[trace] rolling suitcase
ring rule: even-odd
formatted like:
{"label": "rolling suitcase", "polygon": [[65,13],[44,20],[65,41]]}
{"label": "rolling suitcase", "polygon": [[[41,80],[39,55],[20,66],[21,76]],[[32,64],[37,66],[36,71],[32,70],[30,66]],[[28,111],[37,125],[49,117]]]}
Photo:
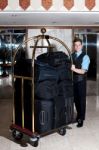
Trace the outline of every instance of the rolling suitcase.
{"label": "rolling suitcase", "polygon": [[37,100],[36,98],[35,103],[35,131],[39,133],[40,134],[45,133],[51,131],[54,127],[54,108],[52,99],[51,101],[43,100]]}
{"label": "rolling suitcase", "polygon": [[66,113],[65,100],[63,96],[58,96],[54,99],[55,107],[54,111],[55,115],[54,126],[54,128],[58,128],[66,125]]}

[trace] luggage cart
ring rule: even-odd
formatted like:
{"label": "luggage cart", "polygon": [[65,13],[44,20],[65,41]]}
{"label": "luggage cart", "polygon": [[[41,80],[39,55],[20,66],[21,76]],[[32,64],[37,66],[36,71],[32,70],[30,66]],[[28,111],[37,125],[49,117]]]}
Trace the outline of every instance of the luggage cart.
{"label": "luggage cart", "polygon": [[[41,133],[37,133],[39,132],[35,131],[35,116],[36,118],[35,111],[35,89],[34,85],[35,71],[34,72],[35,68],[35,53],[37,48],[45,49],[45,48],[50,51],[51,48],[53,48],[53,45],[51,45],[50,40],[53,40],[57,42],[63,46],[67,52],[68,54],[68,56],[72,64],[72,61],[70,51],[66,44],[59,39],[48,35],[45,35],[46,29],[42,27],[41,32],[43,34],[30,38],[27,40],[17,48],[14,54],[13,59],[12,65],[13,71],[12,75],[13,91],[13,110],[12,123],[10,127],[11,131],[12,131],[12,135],[14,139],[19,141],[20,140],[23,138],[23,134],[24,134],[28,135],[32,145],[37,148],[40,137],[47,135],[54,132],[58,132],[62,136],[66,134],[66,128],[67,124],[72,123],[73,115],[73,98],[72,101],[72,105],[68,113],[71,115],[71,118],[69,122],[67,121],[68,123],[56,128],[55,127],[49,131],[47,132]],[[28,42],[32,40],[34,40],[34,44],[35,45],[31,46],[32,50],[32,59],[31,67],[29,71],[33,73],[28,74],[26,71],[24,76],[24,73],[20,71],[19,70],[16,74],[15,71],[15,66],[17,62],[16,58],[19,53],[20,49],[24,45],[27,45]],[[27,100],[27,91],[29,92],[28,95],[30,94],[30,101]],[[28,115],[25,113],[29,113],[30,117],[28,119]],[[40,45],[38,45],[39,41],[41,41]],[[22,65],[26,67],[25,63]],[[26,91],[25,87],[28,88]],[[28,110],[26,111],[27,108],[25,107],[28,107]],[[31,87],[29,90],[29,86]],[[46,43],[46,44],[43,43],[47,42]],[[32,67],[32,71],[31,69]],[[26,100],[25,98],[26,96]]]}

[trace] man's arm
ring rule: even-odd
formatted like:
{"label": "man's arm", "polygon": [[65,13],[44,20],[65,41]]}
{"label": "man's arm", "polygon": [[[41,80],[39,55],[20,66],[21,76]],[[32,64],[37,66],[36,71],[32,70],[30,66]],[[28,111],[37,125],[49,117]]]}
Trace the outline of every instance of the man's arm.
{"label": "man's arm", "polygon": [[75,68],[75,65],[72,65],[71,70],[76,73],[81,74],[85,74],[86,70],[82,69]]}
{"label": "man's arm", "polygon": [[74,72],[75,72],[79,74],[85,74],[88,70],[90,62],[90,59],[88,55],[85,55],[83,59],[82,66],[82,68],[80,69],[76,68],[74,64],[71,66],[71,70]]}

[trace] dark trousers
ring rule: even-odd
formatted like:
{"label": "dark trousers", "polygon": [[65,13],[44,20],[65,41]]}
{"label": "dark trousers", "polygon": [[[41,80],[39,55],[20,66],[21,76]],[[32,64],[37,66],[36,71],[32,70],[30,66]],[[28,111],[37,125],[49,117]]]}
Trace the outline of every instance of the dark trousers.
{"label": "dark trousers", "polygon": [[75,105],[77,112],[77,119],[80,119],[85,120],[86,106],[86,80],[85,80],[78,82],[74,83],[74,99]]}

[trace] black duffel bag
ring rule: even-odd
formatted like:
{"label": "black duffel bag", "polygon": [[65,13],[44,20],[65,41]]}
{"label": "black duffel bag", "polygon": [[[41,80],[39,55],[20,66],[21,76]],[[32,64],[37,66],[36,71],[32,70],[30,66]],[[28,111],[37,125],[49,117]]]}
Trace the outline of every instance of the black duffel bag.
{"label": "black duffel bag", "polygon": [[47,63],[42,62],[37,60],[35,60],[35,82],[38,82],[46,80],[58,80],[56,81],[61,80],[72,80],[72,73],[70,69],[70,66],[69,66],[65,64],[55,67],[56,66],[52,66]]}
{"label": "black duffel bag", "polygon": [[51,81],[47,80],[44,80],[46,81],[36,83],[35,86],[35,97],[38,99],[45,100],[43,99],[47,100],[51,100],[55,98],[58,94],[57,83],[56,84],[55,80],[49,80]]}
{"label": "black duffel bag", "polygon": [[58,78],[57,72],[56,68],[53,67],[46,63],[41,62],[37,60],[35,60],[35,82],[39,82],[47,80],[57,80]]}
{"label": "black duffel bag", "polygon": [[69,68],[71,64],[70,61],[69,57],[63,52],[62,51],[58,51],[56,52],[50,52],[44,53],[38,56],[37,59],[38,60],[41,62],[46,63],[50,65],[55,67],[63,65],[67,65]]}

